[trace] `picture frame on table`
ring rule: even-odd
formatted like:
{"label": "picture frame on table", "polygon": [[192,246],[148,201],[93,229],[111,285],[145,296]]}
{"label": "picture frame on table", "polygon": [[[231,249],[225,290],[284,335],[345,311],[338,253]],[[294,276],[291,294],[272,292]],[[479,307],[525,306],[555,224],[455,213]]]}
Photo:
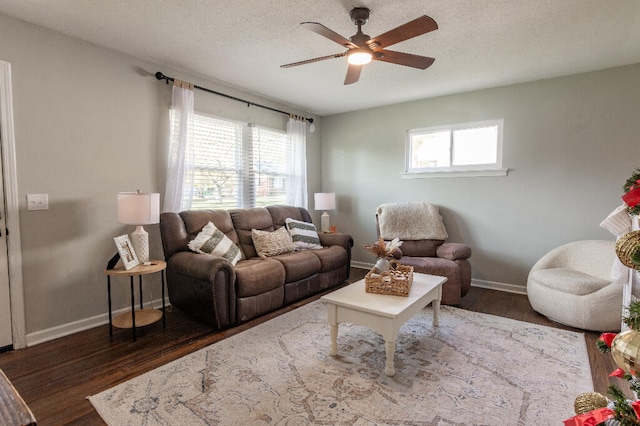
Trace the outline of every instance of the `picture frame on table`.
{"label": "picture frame on table", "polygon": [[123,265],[125,270],[129,270],[138,265],[139,265],[139,261],[127,234],[113,238],[115,243]]}

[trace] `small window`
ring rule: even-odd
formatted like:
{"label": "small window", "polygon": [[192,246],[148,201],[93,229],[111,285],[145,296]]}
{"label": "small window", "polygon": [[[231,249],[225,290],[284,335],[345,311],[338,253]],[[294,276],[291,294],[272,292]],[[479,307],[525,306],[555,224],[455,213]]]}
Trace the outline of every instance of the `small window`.
{"label": "small window", "polygon": [[476,122],[409,130],[407,134],[406,153],[406,165],[403,177],[429,177],[450,175],[469,176],[496,175],[507,175],[507,170],[502,168],[502,136],[503,120],[491,120],[493,121]]}

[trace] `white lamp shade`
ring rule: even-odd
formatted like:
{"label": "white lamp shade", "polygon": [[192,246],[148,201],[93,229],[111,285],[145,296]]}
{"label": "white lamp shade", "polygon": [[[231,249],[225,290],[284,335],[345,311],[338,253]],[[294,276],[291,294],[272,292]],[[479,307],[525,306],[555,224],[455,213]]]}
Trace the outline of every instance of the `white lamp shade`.
{"label": "white lamp shade", "polygon": [[336,207],[335,193],[315,193],[314,196],[315,210],[334,210]]}
{"label": "white lamp shade", "polygon": [[124,192],[117,193],[118,221],[123,224],[134,225],[144,225],[159,223],[160,205],[160,193]]}

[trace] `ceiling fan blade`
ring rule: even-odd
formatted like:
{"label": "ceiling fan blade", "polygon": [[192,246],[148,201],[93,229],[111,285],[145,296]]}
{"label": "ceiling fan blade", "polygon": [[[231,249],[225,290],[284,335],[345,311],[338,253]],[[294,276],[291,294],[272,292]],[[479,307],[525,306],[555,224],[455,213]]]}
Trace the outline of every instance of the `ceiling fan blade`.
{"label": "ceiling fan blade", "polygon": [[342,57],[346,55],[346,52],[342,53],[341,53],[319,57],[292,63],[281,65],[282,68],[287,68],[302,65],[316,62],[328,59],[330,59]]}
{"label": "ceiling fan blade", "polygon": [[381,48],[385,48],[392,45],[412,38],[438,29],[437,23],[431,18],[425,15],[424,15],[378,36],[373,38],[367,42],[368,45],[377,44]]}
{"label": "ceiling fan blade", "polygon": [[344,85],[348,85],[351,84],[356,83],[359,79],[363,65],[357,65],[349,64],[347,72],[344,83]]}
{"label": "ceiling fan blade", "polygon": [[390,63],[402,65],[420,69],[425,69],[432,65],[435,60],[434,58],[411,54],[388,50],[381,50],[382,56],[374,55],[373,59]]}
{"label": "ceiling fan blade", "polygon": [[304,22],[300,24],[306,28],[323,36],[341,45],[346,48],[356,48],[359,47],[348,39],[319,23],[315,22]]}

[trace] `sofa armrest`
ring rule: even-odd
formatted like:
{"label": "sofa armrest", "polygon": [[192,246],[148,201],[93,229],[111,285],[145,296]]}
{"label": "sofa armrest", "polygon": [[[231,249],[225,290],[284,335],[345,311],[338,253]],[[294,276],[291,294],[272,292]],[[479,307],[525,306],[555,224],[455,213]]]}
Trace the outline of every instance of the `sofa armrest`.
{"label": "sofa armrest", "polygon": [[437,247],[436,251],[437,257],[455,261],[456,260],[468,259],[471,255],[471,248],[464,244],[458,243],[444,243]]}
{"label": "sofa armrest", "polygon": [[168,294],[171,304],[181,310],[218,329],[226,328],[236,323],[236,275],[233,265],[224,258],[194,253],[189,251],[177,252],[167,260],[167,268],[166,273]]}
{"label": "sofa armrest", "polygon": [[338,245],[344,247],[349,252],[354,243],[353,239],[350,235],[341,233],[324,233],[320,232],[318,235],[322,246],[327,246]]}
{"label": "sofa armrest", "polygon": [[213,256],[189,252],[178,252],[168,260],[168,264],[178,273],[202,281],[210,281],[215,280],[215,277],[219,271],[223,270],[228,273],[230,283],[235,282],[235,271],[232,264],[226,259],[222,257]]}
{"label": "sofa armrest", "polygon": [[341,233],[326,233],[320,232],[318,234],[320,241],[321,245],[325,247],[330,246],[339,246],[343,247],[346,251],[347,255],[347,260],[344,279],[347,280],[349,277],[351,266],[351,250],[354,244],[353,238],[350,235]]}

